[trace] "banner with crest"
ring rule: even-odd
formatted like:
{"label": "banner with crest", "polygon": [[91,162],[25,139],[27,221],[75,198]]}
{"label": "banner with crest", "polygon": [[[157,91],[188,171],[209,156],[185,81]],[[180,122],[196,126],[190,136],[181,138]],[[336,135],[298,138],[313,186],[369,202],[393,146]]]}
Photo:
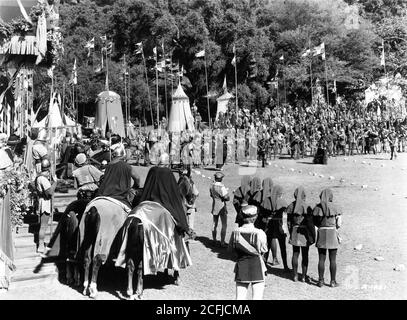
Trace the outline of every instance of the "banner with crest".
{"label": "banner with crest", "polygon": [[215,164],[223,164],[223,160],[224,152],[223,154],[224,142],[224,135],[223,130],[216,129],[215,131],[214,129],[215,145]]}
{"label": "banner with crest", "polygon": [[236,133],[235,129],[227,129],[225,133],[226,137],[227,151],[226,159],[226,163],[235,163],[236,161]]}
{"label": "banner with crest", "polygon": [[192,159],[193,157],[193,164],[198,165],[200,165],[202,162],[202,134],[198,131],[194,133],[193,142],[194,146],[193,153]]}
{"label": "banner with crest", "polygon": [[170,153],[171,161],[172,164],[180,164],[180,147],[181,149],[180,142],[180,133],[178,132],[172,132],[171,135],[171,149]]}
{"label": "banner with crest", "polygon": [[203,163],[206,167],[207,166],[212,164],[212,131],[210,130],[204,130],[203,137]]}
{"label": "banner with crest", "polygon": [[246,150],[246,143],[245,130],[243,129],[239,129],[237,130],[236,143],[236,154],[237,162],[240,163],[245,162],[246,160],[246,154],[245,156]]}
{"label": "banner with crest", "polygon": [[248,159],[249,161],[253,161],[257,160],[257,133],[255,130],[251,130],[248,134],[249,150],[249,154]]}

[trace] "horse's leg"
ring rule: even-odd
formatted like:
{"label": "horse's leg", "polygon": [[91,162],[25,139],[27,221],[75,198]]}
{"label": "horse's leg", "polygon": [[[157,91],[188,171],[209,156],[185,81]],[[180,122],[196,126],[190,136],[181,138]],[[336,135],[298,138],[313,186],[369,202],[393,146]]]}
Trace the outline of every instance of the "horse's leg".
{"label": "horse's leg", "polygon": [[74,281],[73,276],[71,270],[72,272],[72,268],[71,263],[72,262],[66,261],[65,265],[66,269],[66,284],[68,285],[72,285]]}
{"label": "horse's leg", "polygon": [[84,281],[83,285],[84,289],[83,291],[83,295],[87,295],[90,278],[89,280],[89,272],[91,260],[90,256],[91,252],[91,248],[87,248],[85,251],[84,264]]}
{"label": "horse's leg", "polygon": [[128,280],[127,295],[130,297],[134,296],[133,295],[134,290],[133,289],[133,277],[135,269],[135,267],[133,259],[130,258],[127,262],[127,270]]}
{"label": "horse's leg", "polygon": [[[83,294],[86,295],[87,293],[87,289],[89,285],[90,281],[90,265],[92,261],[92,249],[94,246],[99,229],[100,219],[97,209],[93,206],[89,211],[89,212],[85,217],[85,223],[84,246],[85,255],[84,260],[84,273],[85,271],[84,280],[84,289]],[[96,267],[94,262],[92,269]]]}
{"label": "horse's leg", "polygon": [[176,270],[174,272],[174,284],[178,286],[180,285],[180,277],[179,272],[180,271]]}
{"label": "horse's leg", "polygon": [[98,255],[96,255],[93,260],[92,277],[92,278],[89,289],[90,293],[90,298],[96,298],[98,294],[97,287],[97,283],[98,273],[100,268],[102,264],[102,260],[100,256]]}
{"label": "horse's leg", "polygon": [[142,259],[141,259],[138,265],[137,276],[137,283],[136,294],[138,298],[138,299],[142,299],[143,291],[143,264]]}
{"label": "horse's leg", "polygon": [[74,270],[74,282],[75,280],[74,285],[77,287],[79,287],[81,283],[80,282],[80,274],[79,267],[77,263],[76,262],[73,266]]}

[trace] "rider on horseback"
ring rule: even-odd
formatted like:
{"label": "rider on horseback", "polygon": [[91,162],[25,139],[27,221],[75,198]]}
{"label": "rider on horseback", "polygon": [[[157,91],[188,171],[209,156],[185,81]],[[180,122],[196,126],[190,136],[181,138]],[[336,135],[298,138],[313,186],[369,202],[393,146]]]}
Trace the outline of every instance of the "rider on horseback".
{"label": "rider on horseback", "polygon": [[[98,196],[107,196],[113,198],[122,202],[130,208],[131,208],[132,198],[131,188],[135,186],[138,187],[140,183],[140,178],[135,168],[124,161],[126,153],[123,144],[118,144],[116,148],[112,152],[112,157],[113,159],[106,168],[104,176],[99,188]],[[134,182],[132,185],[132,178]]]}

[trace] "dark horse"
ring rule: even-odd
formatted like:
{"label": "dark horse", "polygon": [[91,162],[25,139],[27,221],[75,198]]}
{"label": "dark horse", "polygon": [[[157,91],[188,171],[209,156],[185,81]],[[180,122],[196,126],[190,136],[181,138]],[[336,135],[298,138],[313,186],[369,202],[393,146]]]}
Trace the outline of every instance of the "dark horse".
{"label": "dark horse", "polygon": [[[183,233],[178,231],[176,225],[169,212],[157,202],[145,201],[135,208],[126,220],[124,226],[124,236],[121,251],[117,257],[116,266],[126,267],[128,280],[127,295],[132,299],[141,299],[143,294],[143,277],[147,268],[147,274],[157,274],[157,271],[164,270],[165,275],[168,277],[168,269],[174,269],[174,273],[173,277],[175,285],[180,285],[179,269],[187,267],[191,263],[189,253],[186,245],[183,239]],[[136,292],[134,295],[133,282],[135,274],[137,275],[136,288]],[[156,225],[145,230],[143,220],[148,224]],[[155,228],[161,230],[157,233]],[[159,246],[155,242],[159,242]]]}
{"label": "dark horse", "polygon": [[64,262],[65,262],[66,274],[66,282],[69,286],[75,282],[76,287],[80,285],[80,276],[79,267],[75,258],[78,247],[78,227],[89,200],[85,199],[79,199],[81,200],[76,200],[70,203],[60,217],[58,224],[52,236],[48,245],[48,248],[52,248],[58,236],[60,236],[59,251],[58,258]]}
{"label": "dark horse", "polygon": [[[189,184],[185,188],[188,194],[181,194],[180,189],[173,174],[169,168],[161,167],[152,167],[147,176],[141,197],[137,197],[133,203],[134,208],[124,224],[125,235],[128,237],[122,237],[122,250],[116,262],[116,266],[125,266],[127,270],[128,280],[127,294],[132,298],[141,299],[143,292],[143,280],[144,272],[143,263],[148,266],[161,264],[150,257],[145,257],[144,253],[149,251],[145,247],[145,236],[149,237],[150,233],[146,232],[143,227],[143,222],[138,214],[145,212],[147,223],[159,224],[164,219],[173,224],[172,230],[165,230],[172,235],[161,238],[161,247],[165,242],[167,246],[162,252],[156,251],[151,255],[170,256],[166,263],[160,265],[161,268],[165,269],[165,274],[168,275],[168,269],[174,269],[174,284],[179,285],[180,281],[179,273],[179,269],[190,265],[190,257],[183,238],[184,234],[192,235],[193,231],[189,229],[186,217],[184,203],[184,198],[188,198],[192,196],[192,188]],[[137,269],[137,283],[136,294],[133,296],[133,276]],[[154,245],[150,242],[154,239],[157,239],[157,235],[148,239],[150,251]],[[171,252],[170,246],[176,247],[177,254]],[[152,272],[148,274],[154,274],[157,272]],[[149,228],[151,231],[155,228]]]}
{"label": "dark horse", "polygon": [[[138,217],[128,217],[129,210],[111,200],[102,197],[93,199],[87,206],[78,228],[78,238],[79,247],[75,260],[83,263],[84,271],[83,294],[94,298],[98,295],[97,286],[97,279],[100,267],[108,260],[115,260],[119,253],[119,248],[124,247],[125,265],[127,269],[129,282],[127,292],[131,297],[133,293],[133,276],[136,269],[138,274],[137,291],[137,297],[141,298],[143,287],[143,255],[145,242],[143,224]],[[174,176],[170,169],[166,168],[152,167],[149,172],[143,189],[137,192],[142,192],[141,196],[136,192],[132,206],[137,206],[132,212],[137,210],[139,201],[156,202],[162,208],[150,213],[153,217],[161,214],[161,209],[166,212],[166,218],[172,216],[170,223],[175,227],[170,228],[177,236],[177,242],[170,244],[180,250],[184,255],[181,260],[177,255],[172,255],[167,264],[163,268],[174,269],[175,284],[179,284],[179,268],[190,264],[184,262],[185,255],[190,259],[189,254],[183,241],[182,236],[190,231],[188,226],[180,192]],[[127,238],[124,242],[124,229],[127,233]]]}

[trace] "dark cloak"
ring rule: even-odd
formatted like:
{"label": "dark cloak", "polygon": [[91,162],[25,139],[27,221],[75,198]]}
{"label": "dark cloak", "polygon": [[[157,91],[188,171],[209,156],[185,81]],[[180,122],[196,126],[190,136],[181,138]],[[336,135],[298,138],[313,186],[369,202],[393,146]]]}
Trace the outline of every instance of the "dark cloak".
{"label": "dark cloak", "polygon": [[140,202],[147,201],[153,201],[159,203],[169,211],[175,220],[178,230],[182,232],[187,232],[189,228],[186,218],[186,214],[183,206],[178,184],[171,170],[165,167],[152,167],[148,172],[141,197]]}
{"label": "dark cloak", "polygon": [[101,196],[108,196],[123,202],[131,208],[131,205],[128,198],[132,184],[131,167],[129,164],[123,161],[119,161],[110,163],[106,168],[104,175],[103,180],[99,188],[98,195]]}

